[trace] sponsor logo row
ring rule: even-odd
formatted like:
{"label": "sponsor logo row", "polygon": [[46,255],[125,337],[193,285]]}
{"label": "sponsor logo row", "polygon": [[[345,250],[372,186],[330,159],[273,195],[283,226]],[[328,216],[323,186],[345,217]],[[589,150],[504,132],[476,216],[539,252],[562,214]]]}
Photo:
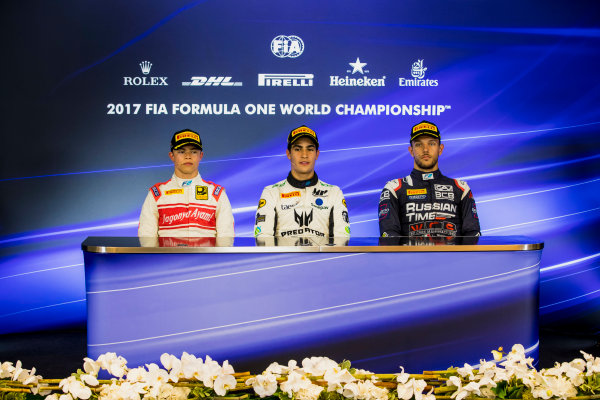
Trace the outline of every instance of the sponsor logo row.
{"label": "sponsor logo row", "polygon": [[[334,87],[381,87],[386,86],[387,77],[385,75],[379,76],[369,76],[370,70],[366,69],[367,63],[362,62],[358,56],[355,61],[347,63],[352,68],[346,69],[345,74],[329,76],[328,85]],[[314,86],[315,77],[314,73],[258,73],[257,86],[270,87],[310,87]],[[123,76],[123,86],[169,86],[168,76],[152,76],[151,71],[153,64],[148,61],[140,62],[141,76]],[[398,77],[398,86],[405,87],[435,87],[439,85],[438,79],[425,79],[427,69],[424,65],[423,60],[419,59],[412,64],[410,71],[410,77]],[[214,86],[229,87],[241,87],[245,83],[233,79],[231,76],[209,76],[200,75],[192,76],[186,81],[181,82],[181,86],[188,87]]]}

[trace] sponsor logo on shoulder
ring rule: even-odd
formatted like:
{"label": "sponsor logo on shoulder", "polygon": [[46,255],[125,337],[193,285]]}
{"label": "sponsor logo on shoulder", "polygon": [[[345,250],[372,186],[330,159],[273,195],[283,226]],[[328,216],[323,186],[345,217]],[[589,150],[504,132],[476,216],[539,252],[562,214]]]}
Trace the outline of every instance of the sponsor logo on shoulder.
{"label": "sponsor logo on shoulder", "polygon": [[259,201],[258,208],[259,209],[263,207],[266,203],[266,200],[261,198]]}
{"label": "sponsor logo on shoulder", "polygon": [[257,213],[256,216],[256,220],[255,224],[258,224],[262,222],[265,222],[266,216],[267,215],[263,214]]}
{"label": "sponsor logo on shoulder", "polygon": [[184,189],[180,189],[182,188],[178,189],[173,189],[165,191],[165,195],[169,195],[182,194],[184,193]]}
{"label": "sponsor logo on shoulder", "polygon": [[421,189],[407,189],[406,193],[408,196],[415,195],[426,195],[427,193],[427,189],[425,188]]}
{"label": "sponsor logo on shoulder", "polygon": [[389,190],[385,190],[381,193],[379,201],[389,200],[390,198],[390,194]]}
{"label": "sponsor logo on shoulder", "polygon": [[150,73],[153,64],[149,61],[142,61],[139,65],[143,76],[128,77],[124,77],[124,86],[168,86],[167,77],[148,76]]}
{"label": "sponsor logo on shoulder", "polygon": [[208,200],[208,187],[206,186],[198,186],[197,184],[196,189],[195,196],[196,200]]}

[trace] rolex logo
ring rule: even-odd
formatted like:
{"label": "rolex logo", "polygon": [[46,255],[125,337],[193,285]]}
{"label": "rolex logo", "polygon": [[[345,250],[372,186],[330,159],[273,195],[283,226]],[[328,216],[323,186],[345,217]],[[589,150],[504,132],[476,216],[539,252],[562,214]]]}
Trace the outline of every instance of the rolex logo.
{"label": "rolex logo", "polygon": [[150,72],[152,65],[152,63],[148,61],[144,61],[139,64],[141,68],[141,70],[144,75],[148,75]]}

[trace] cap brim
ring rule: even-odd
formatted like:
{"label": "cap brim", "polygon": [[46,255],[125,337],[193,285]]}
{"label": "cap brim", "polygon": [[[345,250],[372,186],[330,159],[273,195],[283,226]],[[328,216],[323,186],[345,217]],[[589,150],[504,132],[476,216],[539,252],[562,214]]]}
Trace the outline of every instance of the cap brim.
{"label": "cap brim", "polygon": [[420,136],[425,135],[431,136],[435,138],[440,139],[440,134],[432,131],[423,131],[415,134],[411,135],[411,141]]}
{"label": "cap brim", "polygon": [[182,142],[177,144],[172,148],[173,150],[181,148],[183,146],[188,145],[192,145],[198,147],[201,151],[202,149],[202,145],[195,141],[191,141],[183,141]]}
{"label": "cap brim", "polygon": [[313,136],[307,133],[301,133],[294,137],[289,143],[291,145],[298,141],[300,138],[305,137],[311,139],[318,147],[318,140]]}

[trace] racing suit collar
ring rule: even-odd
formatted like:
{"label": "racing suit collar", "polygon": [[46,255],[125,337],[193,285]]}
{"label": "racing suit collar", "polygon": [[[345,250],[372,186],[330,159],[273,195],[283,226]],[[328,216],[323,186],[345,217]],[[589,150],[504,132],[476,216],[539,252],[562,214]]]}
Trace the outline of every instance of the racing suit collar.
{"label": "racing suit collar", "polygon": [[414,179],[412,180],[423,181],[434,180],[438,179],[442,175],[439,169],[431,172],[425,172],[415,169],[413,169],[410,175]]}
{"label": "racing suit collar", "polygon": [[290,185],[297,188],[304,188],[316,185],[318,181],[318,177],[316,172],[315,171],[313,177],[308,180],[298,180],[293,177],[290,170],[290,172],[287,177],[287,180]]}
{"label": "racing suit collar", "polygon": [[182,187],[189,186],[193,184],[199,180],[202,180],[200,173],[193,178],[180,178],[173,174],[172,179],[172,181],[176,183],[178,187]]}

